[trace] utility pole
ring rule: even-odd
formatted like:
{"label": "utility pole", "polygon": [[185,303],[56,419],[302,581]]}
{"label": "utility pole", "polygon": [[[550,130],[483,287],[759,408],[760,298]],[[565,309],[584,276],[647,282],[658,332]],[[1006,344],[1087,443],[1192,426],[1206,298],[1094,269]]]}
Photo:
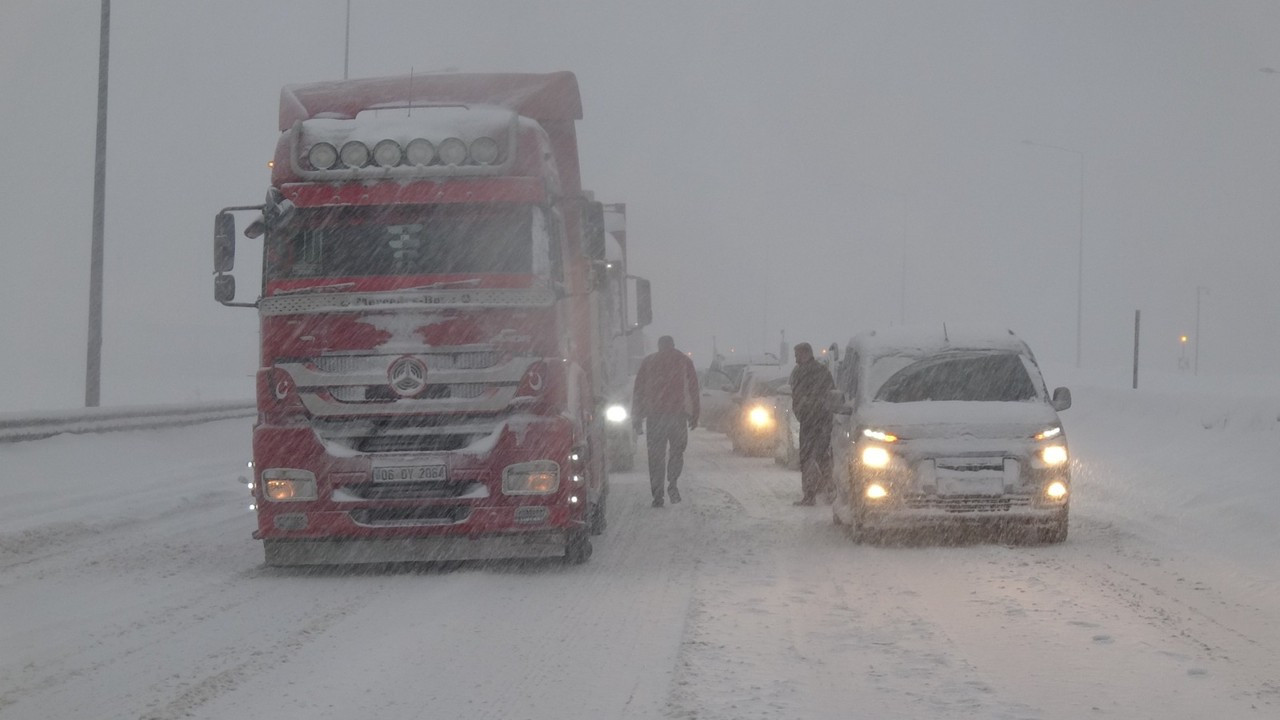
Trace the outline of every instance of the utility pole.
{"label": "utility pole", "polygon": [[1201,341],[1200,321],[1201,313],[1201,300],[1202,294],[1208,294],[1209,288],[1197,285],[1196,290],[1195,340],[1196,339],[1194,354],[1193,375],[1198,376],[1199,361]]}
{"label": "utility pole", "polygon": [[110,0],[102,0],[101,5],[97,124],[96,138],[90,273],[88,339],[86,370],[85,407],[98,407],[100,403],[100,382],[101,368],[104,236],[108,72]]}
{"label": "utility pole", "polygon": [[344,39],[344,65],[343,80],[348,79],[349,55],[350,20],[351,0],[347,0],[346,5],[346,27]]}

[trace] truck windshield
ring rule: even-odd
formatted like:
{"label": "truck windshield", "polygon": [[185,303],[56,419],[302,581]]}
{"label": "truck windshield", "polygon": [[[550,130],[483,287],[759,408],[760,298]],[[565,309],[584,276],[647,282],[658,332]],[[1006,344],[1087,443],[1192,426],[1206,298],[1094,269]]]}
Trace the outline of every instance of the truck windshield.
{"label": "truck windshield", "polygon": [[984,353],[980,354],[948,354],[922,359],[898,371],[883,384],[875,396],[876,400],[897,403],[932,401],[976,401],[995,402],[1028,401],[1037,399],[1035,386],[1020,356],[1014,353]]}
{"label": "truck windshield", "polygon": [[539,209],[526,206],[425,205],[415,206],[320,208],[300,210],[289,226],[272,234],[267,243],[267,279],[496,273],[545,274],[549,263],[546,224]]}

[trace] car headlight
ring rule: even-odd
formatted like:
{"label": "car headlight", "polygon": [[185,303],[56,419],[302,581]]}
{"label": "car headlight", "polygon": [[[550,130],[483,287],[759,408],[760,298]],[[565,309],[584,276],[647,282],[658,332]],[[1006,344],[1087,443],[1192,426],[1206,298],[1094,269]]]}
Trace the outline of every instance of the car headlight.
{"label": "car headlight", "polygon": [[317,499],[317,488],[315,476],[311,471],[291,468],[271,468],[262,470],[262,478],[264,494],[267,500],[277,502],[311,501]]}
{"label": "car headlight", "polygon": [[1054,426],[1036,434],[1033,438],[1038,441],[1047,440],[1057,436],[1061,434],[1062,430],[1061,426]]}
{"label": "car headlight", "polygon": [[773,418],[768,409],[762,406],[754,406],[748,413],[748,422],[753,426],[757,428],[765,428],[773,423]]}
{"label": "car headlight", "polygon": [[628,413],[625,406],[619,404],[615,404],[607,407],[605,414],[607,420],[612,423],[622,423],[626,421],[628,417]]}
{"label": "car headlight", "polygon": [[1067,447],[1060,445],[1051,445],[1041,449],[1041,458],[1047,466],[1056,466],[1064,464],[1068,461],[1068,456]]}
{"label": "car headlight", "polygon": [[882,447],[872,445],[864,448],[860,456],[863,465],[873,468],[883,468],[889,465],[891,457],[889,451]]}
{"label": "car headlight", "polygon": [[863,436],[875,440],[882,442],[891,443],[897,441],[897,436],[878,429],[867,428],[862,431]]}
{"label": "car headlight", "polygon": [[559,487],[559,465],[555,462],[547,459],[510,465],[503,469],[502,492],[507,495],[544,495],[554,493]]}

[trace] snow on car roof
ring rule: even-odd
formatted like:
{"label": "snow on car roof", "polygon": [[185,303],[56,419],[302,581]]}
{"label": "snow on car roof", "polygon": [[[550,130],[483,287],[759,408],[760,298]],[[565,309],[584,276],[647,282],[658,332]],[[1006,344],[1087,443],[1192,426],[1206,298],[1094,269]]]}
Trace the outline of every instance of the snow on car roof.
{"label": "snow on car roof", "polygon": [[864,332],[853,337],[849,342],[849,347],[865,354],[881,354],[885,352],[919,354],[926,354],[948,350],[977,349],[1005,350],[1030,355],[1031,351],[1024,341],[1008,329],[997,326],[940,324],[935,326],[902,326]]}

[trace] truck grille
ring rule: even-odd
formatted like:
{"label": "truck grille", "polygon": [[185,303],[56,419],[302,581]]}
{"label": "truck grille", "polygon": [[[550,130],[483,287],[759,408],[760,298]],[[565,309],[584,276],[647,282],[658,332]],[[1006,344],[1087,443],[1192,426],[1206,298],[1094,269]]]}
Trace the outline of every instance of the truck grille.
{"label": "truck grille", "polygon": [[432,434],[430,435],[374,435],[356,439],[354,449],[363,453],[400,452],[433,452],[459,450],[466,447],[478,437],[470,434]]}
{"label": "truck grille", "polygon": [[349,516],[358,525],[372,527],[384,527],[438,525],[449,525],[465,522],[469,517],[471,509],[467,506],[450,507],[400,508],[378,509],[364,509],[350,511]]}
{"label": "truck grille", "polygon": [[[495,366],[501,361],[501,353],[490,350],[435,353],[427,353],[422,355],[431,370],[448,370],[487,369]],[[385,372],[388,362],[388,355],[323,355],[312,359],[312,363],[322,372],[336,374],[351,374],[373,372]]]}
{"label": "truck grille", "polygon": [[453,499],[476,492],[478,487],[483,490],[484,486],[472,482],[426,481],[424,482],[378,483],[371,482],[343,485],[342,489],[347,494],[358,500],[406,500],[429,499]]}

